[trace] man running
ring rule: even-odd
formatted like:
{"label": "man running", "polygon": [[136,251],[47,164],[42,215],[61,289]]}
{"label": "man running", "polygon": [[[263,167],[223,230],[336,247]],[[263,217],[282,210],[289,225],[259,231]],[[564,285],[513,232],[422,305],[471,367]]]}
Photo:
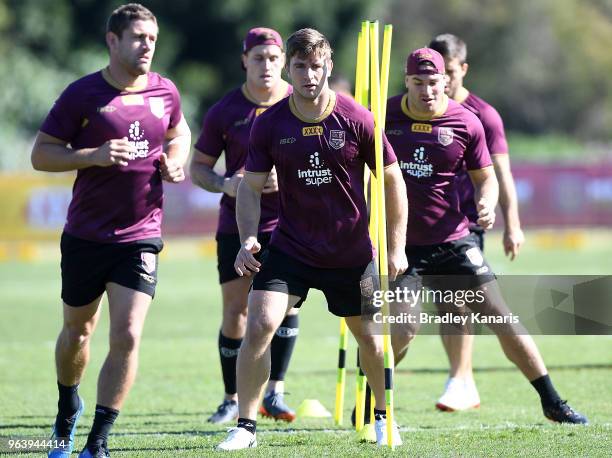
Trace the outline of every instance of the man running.
{"label": "man running", "polygon": [[[373,115],[349,97],[334,93],[328,86],[328,78],[333,68],[330,44],[322,34],[312,29],[300,29],[287,40],[288,70],[294,89],[293,94],[269,109],[256,120],[252,129],[244,177],[239,187],[237,201],[237,219],[242,245],[235,263],[237,273],[248,276],[257,271],[249,298],[249,309],[246,334],[238,356],[238,387],[240,417],[237,424],[218,448],[222,450],[235,450],[257,446],[256,417],[257,402],[270,370],[269,345],[276,328],[290,309],[303,303],[310,288],[321,289],[326,296],[329,312],[345,318],[360,347],[361,363],[376,396],[376,425],[378,444],[386,445],[386,425],[382,337],[370,335],[362,325],[362,309],[370,305],[376,278],[373,249],[369,236],[363,177],[365,163],[375,170]],[[405,189],[395,156],[385,138],[383,156],[389,235],[389,275],[393,278],[405,270],[406,262],[403,246],[407,216]],[[253,256],[262,248],[257,236],[260,214],[260,196],[273,166],[278,174],[280,203],[279,220],[262,263]],[[394,437],[396,445],[402,443],[396,427]]]}
{"label": "man running", "polygon": [[32,151],[32,162],[35,169],[49,172],[78,171],[61,242],[63,325],[57,341],[55,355],[59,396],[57,416],[52,435],[63,445],[49,451],[51,457],[69,457],[73,449],[76,424],[85,407],[77,389],[89,359],[89,342],[99,318],[102,295],[106,292],[110,317],[109,351],[99,375],[94,422],[80,457],[109,457],[107,442],[109,433],[136,377],[140,341],[144,323],[157,284],[157,257],[162,248],[161,231],[163,191],[162,180],[174,183],[184,180],[183,166],[189,153],[190,132],[181,111],[180,96],[173,83],[150,70],[158,34],[158,24],[152,12],[138,4],[126,4],[114,10],[108,21],[106,37],[110,60],[106,68],[75,81],[59,97],[40,129]]}
{"label": "man running", "polygon": [[[223,305],[222,321],[218,339],[218,348],[225,390],[224,400],[208,421],[214,423],[225,423],[238,419],[238,398],[236,386],[236,359],[246,328],[247,298],[252,278],[239,276],[234,269],[234,262],[241,245],[236,222],[235,205],[238,186],[244,175],[244,166],[247,155],[249,135],[255,118],[272,105],[291,93],[291,86],[281,78],[285,57],[281,36],[273,29],[259,27],[249,30],[243,42],[242,65],[246,73],[246,80],[243,85],[227,94],[208,111],[191,162],[191,179],[197,185],[210,192],[223,193],[216,236],[217,246],[217,262]],[[277,329],[271,345],[272,365],[270,380],[259,412],[266,416],[287,421],[294,421],[296,413],[284,403],[284,378],[299,331],[297,309],[292,309]],[[275,172],[271,174],[262,192],[261,209],[262,214],[258,229],[258,239],[265,247],[278,221],[278,187]],[[223,152],[225,153],[225,173],[222,177],[212,170]]]}
{"label": "man running", "polygon": [[[405,78],[407,93],[391,98],[388,103],[386,125],[387,135],[397,155],[406,185],[411,210],[407,225],[406,252],[409,264],[406,280],[423,278],[423,284],[433,289],[455,291],[475,290],[483,298],[482,302],[472,301],[469,305],[472,311],[495,317],[507,317],[510,313],[500,293],[495,276],[484,258],[474,235],[470,234],[468,221],[460,208],[455,178],[465,164],[474,187],[479,226],[488,229],[493,226],[498,193],[498,186],[487,146],[483,127],[477,117],[445,94],[446,81],[444,59],[438,52],[429,48],[421,48],[411,53],[407,60]],[[489,325],[496,334],[506,356],[517,366],[539,394],[544,414],[549,419],[555,422],[585,424],[588,420],[562,400],[555,389],[534,340],[522,329],[514,324]],[[392,338],[397,364],[404,356],[414,332],[406,327],[403,333],[396,333]],[[430,276],[444,276],[442,280]],[[443,313],[449,313],[438,304]],[[450,308],[456,312],[454,303]]]}
{"label": "man running", "polygon": [[[437,35],[430,43],[429,47],[439,52],[444,58],[447,78],[446,95],[477,115],[483,126],[488,149],[490,153],[499,187],[499,204],[504,223],[503,244],[505,253],[513,261],[517,255],[524,240],[524,235],[520,224],[516,191],[511,171],[506,138],[502,119],[496,109],[464,87],[463,82],[468,70],[467,55],[467,47],[464,41],[452,34]],[[441,338],[450,363],[449,373],[444,392],[437,402],[436,407],[443,411],[459,411],[479,407],[480,399],[474,380],[472,369],[472,354],[474,338],[472,332],[446,332],[442,326]],[[465,168],[457,174],[457,190],[460,196],[460,209],[469,219],[469,231],[478,238],[479,247],[483,252],[485,231],[477,222],[478,218],[474,196],[474,187]]]}

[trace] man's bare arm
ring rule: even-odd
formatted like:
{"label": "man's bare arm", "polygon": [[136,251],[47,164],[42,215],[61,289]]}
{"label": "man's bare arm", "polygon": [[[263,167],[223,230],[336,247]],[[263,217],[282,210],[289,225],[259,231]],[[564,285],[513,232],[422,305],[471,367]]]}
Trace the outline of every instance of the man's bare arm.
{"label": "man's bare arm", "polygon": [[520,223],[518,208],[518,200],[514,180],[511,171],[509,158],[507,154],[494,154],[492,157],[496,176],[499,183],[499,203],[504,221],[504,229],[503,242],[505,254],[511,256],[511,261],[515,258],[524,242],[524,235]]}
{"label": "man's bare arm", "polygon": [[397,163],[388,166],[384,169],[385,189],[385,202],[387,223],[389,268],[389,276],[392,281],[399,275],[403,273],[408,267],[405,254],[406,234],[408,215],[408,203],[405,183],[403,179],[401,171]]}
{"label": "man's bare arm", "polygon": [[165,151],[162,153],[160,161],[160,170],[163,180],[173,183],[181,182],[185,179],[184,166],[188,158],[191,140],[191,133],[187,123],[183,116],[180,122],[173,128],[168,130],[166,134],[166,142]]}
{"label": "man's bare arm", "polygon": [[68,146],[67,142],[39,131],[36,138],[31,154],[31,161],[35,170],[50,172],[61,172],[81,169],[93,166],[105,167],[114,165],[125,166],[137,151],[135,147],[128,142],[127,138],[110,140],[97,148],[74,149]]}
{"label": "man's bare arm", "polygon": [[192,181],[194,184],[210,192],[227,194],[232,197],[236,197],[238,186],[244,175],[242,169],[230,177],[226,178],[216,173],[213,168],[217,161],[216,157],[210,156],[194,148],[190,166],[190,173]]}
{"label": "man's bare arm", "polygon": [[497,204],[499,189],[497,180],[492,166],[480,169],[468,171],[475,190],[475,198],[478,214],[478,224],[485,229],[489,229],[493,226],[495,219],[495,208]]}
{"label": "man's bare arm", "polygon": [[236,201],[236,218],[241,240],[242,246],[238,254],[234,265],[236,270],[239,275],[243,275],[250,276],[253,271],[258,272],[261,264],[252,256],[259,251],[261,247],[257,239],[261,210],[261,195],[268,178],[268,173],[254,173],[246,172],[244,177],[239,186]]}

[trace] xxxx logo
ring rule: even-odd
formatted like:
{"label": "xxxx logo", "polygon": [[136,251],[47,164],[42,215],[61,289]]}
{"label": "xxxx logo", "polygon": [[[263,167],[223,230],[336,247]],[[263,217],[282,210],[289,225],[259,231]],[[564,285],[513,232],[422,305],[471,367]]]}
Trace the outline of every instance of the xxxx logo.
{"label": "xxxx logo", "polygon": [[432,127],[430,124],[418,123],[413,123],[411,129],[412,132],[431,133],[432,131]]}
{"label": "xxxx logo", "polygon": [[311,127],[303,127],[302,131],[302,135],[305,136],[319,136],[323,135],[323,127],[321,126],[313,126]]}

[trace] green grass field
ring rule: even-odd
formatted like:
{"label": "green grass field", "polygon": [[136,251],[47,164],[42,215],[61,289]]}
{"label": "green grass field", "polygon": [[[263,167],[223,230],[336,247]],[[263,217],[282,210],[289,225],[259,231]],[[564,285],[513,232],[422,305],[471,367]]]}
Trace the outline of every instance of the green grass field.
{"label": "green grass field", "polygon": [[[482,399],[481,409],[463,413],[438,413],[433,407],[446,379],[446,360],[438,336],[418,336],[395,379],[396,418],[402,428],[404,446],[394,451],[397,456],[612,456],[612,336],[535,336],[560,393],[576,408],[590,417],[590,427],[570,427],[550,424],[542,415],[536,393],[504,357],[493,336],[481,336],[476,339],[474,362],[476,379]],[[160,267],[160,285],[145,328],[138,379],[116,424],[109,444],[113,456],[206,456],[212,454],[215,446],[224,436],[226,428],[207,424],[206,418],[223,397],[216,345],[220,314],[220,298],[214,259],[200,255],[196,243],[169,240]],[[54,342],[60,326],[59,269],[57,250],[53,244],[36,262],[0,262],[0,437],[47,436],[57,407],[53,355]],[[322,295],[312,292],[302,311],[300,335],[286,382],[289,402],[295,408],[304,398],[316,398],[333,411],[336,374],[338,320],[327,313]],[[348,421],[354,398],[354,345],[350,343],[345,427],[334,427],[332,419],[298,419],[291,425],[262,420],[258,428],[260,447],[247,453],[254,456],[322,456],[391,455],[389,451],[358,443]],[[612,272],[612,234],[599,232],[582,239],[577,248],[542,248],[557,236],[528,234],[529,240],[521,257],[513,263],[503,260],[498,234],[488,238],[488,259],[498,273],[529,273],[608,274]],[[83,445],[92,420],[97,374],[107,349],[108,317],[104,314],[92,343],[92,359],[80,389],[87,406],[75,439],[79,450]]]}

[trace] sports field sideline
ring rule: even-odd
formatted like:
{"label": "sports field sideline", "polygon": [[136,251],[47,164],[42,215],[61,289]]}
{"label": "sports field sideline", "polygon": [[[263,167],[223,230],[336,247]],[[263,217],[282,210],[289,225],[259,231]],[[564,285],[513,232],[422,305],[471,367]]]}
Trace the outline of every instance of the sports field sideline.
{"label": "sports field sideline", "polygon": [[[395,379],[395,406],[405,445],[395,451],[395,455],[512,456],[608,456],[612,447],[612,338],[608,336],[535,336],[560,393],[578,410],[589,416],[590,427],[553,426],[543,418],[536,394],[505,358],[492,336],[476,339],[474,361],[476,378],[482,401],[481,409],[463,413],[438,413],[433,407],[446,379],[446,360],[438,336],[418,336]],[[205,419],[221,400],[222,393],[216,344],[220,307],[220,297],[214,258],[205,254],[210,246],[201,241],[169,239],[161,262],[158,292],[145,326],[139,376],[109,442],[115,456],[208,456],[225,433],[225,428],[206,424]],[[0,437],[48,437],[56,410],[56,391],[52,349],[61,323],[59,309],[59,261],[56,243],[37,247],[39,256],[31,262],[0,262]],[[612,236],[609,231],[587,232],[527,232],[528,241],[517,262],[511,264],[503,259],[498,233],[487,238],[487,257],[498,273],[542,274],[609,274],[612,269]],[[300,335],[287,378],[288,403],[295,408],[305,398],[316,398],[332,411],[335,392],[338,320],[325,312],[323,296],[311,291],[302,312]],[[261,446],[248,452],[250,456],[340,456],[368,454],[385,455],[393,453],[370,444],[359,444],[350,428],[349,417],[354,398],[354,372],[349,372],[344,427],[334,427],[332,419],[299,419],[289,425],[266,420],[257,423]],[[87,407],[78,431],[75,450],[81,449],[91,422],[97,373],[107,348],[108,316],[104,312],[92,345],[92,359],[81,388]],[[350,342],[348,366],[352,369],[356,344]]]}

